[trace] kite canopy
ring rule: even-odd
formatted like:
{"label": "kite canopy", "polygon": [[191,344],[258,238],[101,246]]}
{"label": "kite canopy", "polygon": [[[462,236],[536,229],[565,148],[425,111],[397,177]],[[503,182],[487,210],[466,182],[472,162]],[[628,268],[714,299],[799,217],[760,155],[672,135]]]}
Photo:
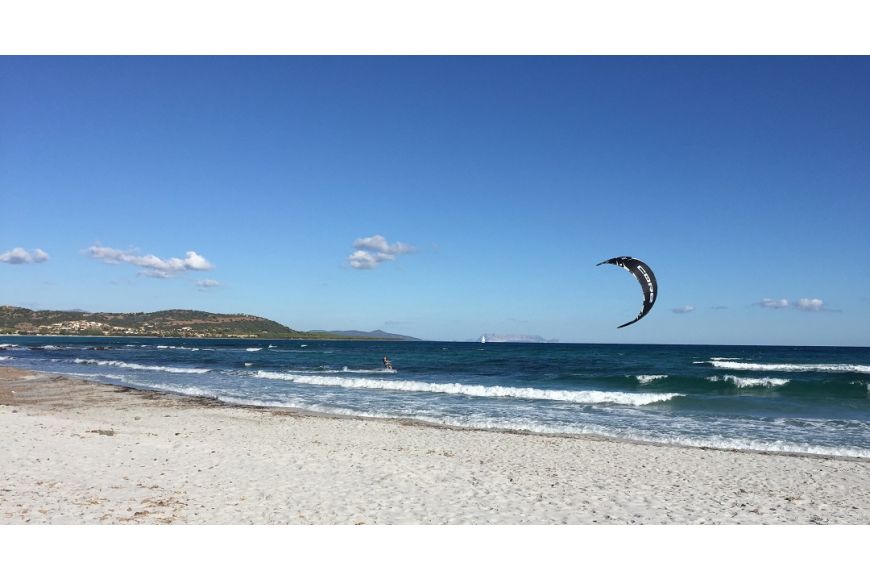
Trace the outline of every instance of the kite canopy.
{"label": "kite canopy", "polygon": [[658,294],[656,278],[650,267],[640,260],[627,256],[611,258],[596,265],[612,264],[623,268],[629,272],[637,279],[641,286],[643,292],[644,298],[642,309],[635,319],[619,326],[618,328],[622,328],[638,321],[646,315],[651,309],[656,300]]}

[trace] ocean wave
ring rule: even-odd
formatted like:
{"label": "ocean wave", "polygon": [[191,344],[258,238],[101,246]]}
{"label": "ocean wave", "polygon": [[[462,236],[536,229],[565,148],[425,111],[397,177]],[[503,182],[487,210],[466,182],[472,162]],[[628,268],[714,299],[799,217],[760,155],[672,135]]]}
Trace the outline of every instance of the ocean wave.
{"label": "ocean wave", "polygon": [[564,401],[585,404],[608,403],[637,406],[667,401],[681,395],[677,393],[635,393],[600,391],[575,391],[495,386],[469,385],[458,383],[430,383],[418,381],[398,381],[299,374],[263,371],[257,371],[254,376],[267,379],[282,380],[308,385],[364,389],[391,390],[450,394],[480,397],[505,397],[540,400]]}
{"label": "ocean wave", "polygon": [[[164,383],[144,383],[124,378],[125,385],[145,389],[197,397],[201,397],[219,400],[224,400],[215,393],[206,389],[193,386]],[[237,399],[233,404],[248,405],[253,404],[243,399]]]}
{"label": "ocean wave", "polygon": [[531,419],[511,418],[452,417],[355,410],[327,404],[305,402],[294,399],[282,400],[267,400],[215,394],[194,388],[171,385],[159,385],[160,389],[182,394],[209,397],[228,404],[275,408],[292,408],[344,416],[384,419],[410,419],[425,424],[483,430],[500,430],[517,431],[535,434],[596,436],[635,442],[672,445],[687,447],[760,452],[793,453],[858,458],[870,458],[870,449],[851,446],[821,445],[797,442],[767,441],[736,437],[652,434],[634,429],[615,428],[597,425],[557,425],[545,424]]}
{"label": "ocean wave", "polygon": [[713,448],[723,450],[737,450],[836,456],[870,458],[870,449],[848,446],[828,446],[794,442],[764,441],[733,437],[709,436],[654,435],[630,429],[616,429],[599,426],[569,426],[543,425],[536,422],[512,419],[506,420],[489,420],[457,418],[418,418],[422,421],[439,423],[450,426],[483,429],[504,429],[546,434],[562,434],[595,435],[625,440],[690,447]]}
{"label": "ocean wave", "polygon": [[106,373],[86,373],[66,372],[61,373],[66,376],[73,376],[87,378],[107,378],[111,380],[122,381],[128,380],[126,376]]}
{"label": "ocean wave", "polygon": [[164,372],[184,374],[203,374],[209,372],[209,369],[186,368],[158,366],[141,365],[134,363],[128,363],[120,361],[106,360],[84,359],[76,358],[73,362],[77,364],[90,364],[102,366],[110,366],[140,370],[160,371]]}
{"label": "ocean wave", "polygon": [[0,356],[0,361],[12,360],[13,358],[14,357],[8,356]]}
{"label": "ocean wave", "polygon": [[4,344],[0,344],[0,349],[18,347],[18,345],[16,344],[6,343],[2,343]]}
{"label": "ocean wave", "polygon": [[726,375],[721,377],[717,376],[707,377],[707,381],[716,382],[722,381],[732,383],[739,388],[765,387],[770,388],[782,386],[790,382],[789,379],[775,378],[766,377],[760,378],[739,377],[732,375]]}
{"label": "ocean wave", "polygon": [[726,361],[743,360],[739,357],[711,357],[711,359],[709,360],[716,361]]}
{"label": "ocean wave", "polygon": [[648,384],[655,381],[662,379],[668,378],[668,375],[637,375],[635,377],[640,384]]}
{"label": "ocean wave", "polygon": [[255,352],[260,351],[263,349],[261,348],[246,348],[245,350],[248,352]]}
{"label": "ocean wave", "polygon": [[319,374],[388,374],[395,374],[398,372],[394,369],[388,369],[384,368],[376,369],[352,369],[345,366],[341,370],[337,369],[323,368],[316,370],[293,369],[292,372],[298,374],[310,374],[314,375]]}
{"label": "ocean wave", "polygon": [[846,364],[833,363],[829,364],[797,363],[753,363],[726,361],[711,359],[710,364],[717,368],[736,370],[761,371],[798,372],[813,372],[870,373],[870,365]]}

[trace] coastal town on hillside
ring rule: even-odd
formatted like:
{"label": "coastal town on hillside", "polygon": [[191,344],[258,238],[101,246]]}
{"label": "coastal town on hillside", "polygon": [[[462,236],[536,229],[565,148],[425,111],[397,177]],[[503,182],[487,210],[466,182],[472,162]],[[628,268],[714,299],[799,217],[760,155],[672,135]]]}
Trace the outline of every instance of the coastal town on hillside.
{"label": "coastal town on hillside", "polygon": [[238,338],[259,338],[258,334],[230,334],[222,332],[196,330],[188,326],[177,327],[171,330],[164,330],[151,323],[144,323],[140,326],[136,327],[115,326],[102,322],[83,320],[74,320],[36,326],[32,326],[24,330],[17,329],[9,334],[61,335],[146,336],[195,338],[221,338],[225,337]]}

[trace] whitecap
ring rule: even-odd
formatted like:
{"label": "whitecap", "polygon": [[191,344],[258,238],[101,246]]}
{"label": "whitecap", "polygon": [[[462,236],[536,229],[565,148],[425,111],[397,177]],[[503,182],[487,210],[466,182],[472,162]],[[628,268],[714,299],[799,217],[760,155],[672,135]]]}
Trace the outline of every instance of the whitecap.
{"label": "whitecap", "polygon": [[736,370],[759,371],[800,372],[837,372],[870,373],[870,365],[846,364],[835,363],[825,364],[815,364],[809,363],[805,364],[793,363],[754,363],[714,360],[711,360],[710,363],[717,368]]}
{"label": "whitecap", "polygon": [[343,367],[342,369],[335,369],[323,368],[316,370],[293,369],[292,372],[299,374],[357,374],[395,374],[397,373],[396,369],[388,369],[384,368],[376,369],[351,369],[347,367]]}
{"label": "whitecap", "polygon": [[122,361],[106,360],[84,359],[77,358],[73,360],[77,364],[90,364],[102,366],[112,366],[137,370],[145,370],[158,371],[183,374],[203,374],[209,372],[209,369],[187,368],[156,366],[142,365],[134,363],[127,363]]}
{"label": "whitecap", "polygon": [[790,382],[789,379],[764,377],[760,378],[746,377],[739,377],[732,375],[726,375],[722,377],[717,376],[707,377],[707,381],[716,382],[722,381],[732,383],[739,388],[767,387],[768,388],[780,387]]}
{"label": "whitecap", "polygon": [[648,384],[655,381],[667,378],[669,375],[638,375],[634,378],[636,378],[640,384]]}
{"label": "whitecap", "polygon": [[439,393],[483,397],[504,397],[571,402],[585,404],[608,403],[638,406],[667,401],[681,395],[676,393],[634,393],[586,390],[582,391],[552,390],[532,388],[476,385],[468,385],[460,383],[431,383],[419,381],[401,381],[299,374],[263,371],[257,371],[254,376],[261,378],[287,381],[307,385],[363,389],[393,390],[402,391]]}

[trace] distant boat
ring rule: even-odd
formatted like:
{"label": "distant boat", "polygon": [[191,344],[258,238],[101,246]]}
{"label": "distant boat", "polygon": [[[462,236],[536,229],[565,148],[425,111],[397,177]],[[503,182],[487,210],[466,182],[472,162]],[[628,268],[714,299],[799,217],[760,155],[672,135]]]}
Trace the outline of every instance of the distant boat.
{"label": "distant boat", "polygon": [[482,335],[480,339],[480,343],[484,344],[486,343],[486,339],[485,335]]}

